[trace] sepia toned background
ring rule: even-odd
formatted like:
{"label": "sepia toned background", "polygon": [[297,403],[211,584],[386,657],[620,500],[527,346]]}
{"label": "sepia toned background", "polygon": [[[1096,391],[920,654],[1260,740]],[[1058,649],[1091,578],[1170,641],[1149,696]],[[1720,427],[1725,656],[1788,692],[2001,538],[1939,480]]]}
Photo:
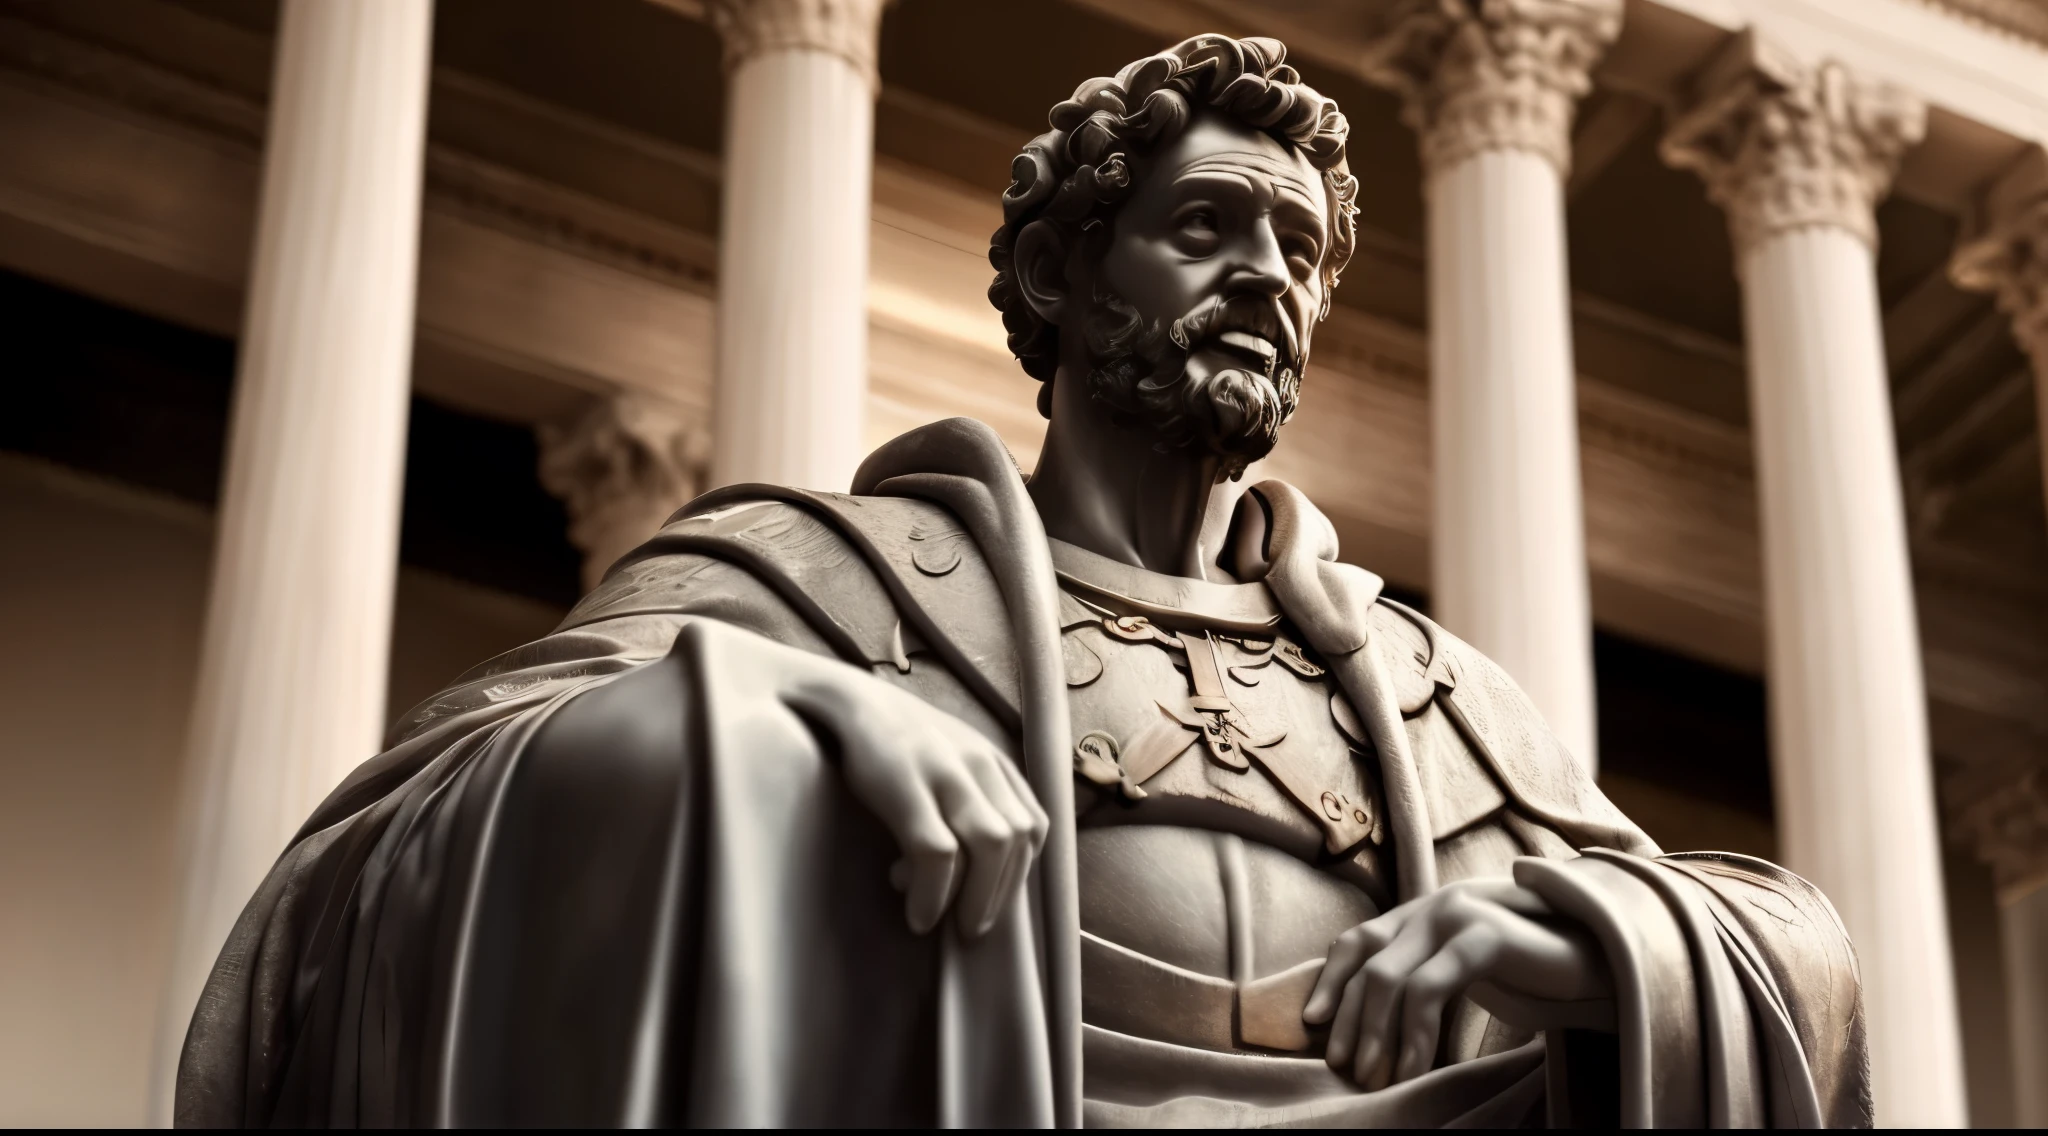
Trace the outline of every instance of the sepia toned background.
{"label": "sepia toned background", "polygon": [[0,1014],[0,1124],[138,1125],[162,1117],[167,1059],[225,927],[298,822],[395,717],[473,664],[545,633],[607,565],[700,490],[742,479],[842,488],[860,454],[911,426],[962,413],[994,425],[1028,472],[1044,428],[985,289],[1011,158],[1076,84],[1201,31],[1270,35],[1350,119],[1360,245],[1316,340],[1300,413],[1258,475],[1299,484],[1337,523],[1345,553],[1508,666],[1620,805],[1666,847],[1765,855],[1815,879],[1840,907],[1864,966],[1883,1122],[2048,1126],[2048,534],[2039,392],[2048,367],[2048,2],[1987,0],[355,0],[0,0]]}

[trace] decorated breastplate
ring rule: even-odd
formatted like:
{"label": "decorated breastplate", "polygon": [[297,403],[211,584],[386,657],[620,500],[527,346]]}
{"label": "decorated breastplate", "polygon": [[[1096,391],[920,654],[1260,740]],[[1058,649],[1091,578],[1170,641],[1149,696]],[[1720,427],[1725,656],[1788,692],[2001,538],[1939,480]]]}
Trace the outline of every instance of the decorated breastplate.
{"label": "decorated breastplate", "polygon": [[1258,620],[1146,603],[1068,579],[1062,598],[1062,627],[1082,825],[1167,824],[1234,832],[1336,872],[1374,893],[1383,893],[1380,848],[1386,837],[1385,816],[1367,736],[1353,709],[1322,666],[1277,615]]}
{"label": "decorated breastplate", "polygon": [[1334,937],[1393,904],[1388,825],[1368,736],[1332,677],[1285,621],[1264,584],[1221,584],[1151,573],[1054,541],[1053,558],[1061,579],[1062,642],[1074,739],[1083,1022],[1100,1029],[1197,1049],[1309,1055],[1321,1045],[1300,1020],[1302,1007]]}

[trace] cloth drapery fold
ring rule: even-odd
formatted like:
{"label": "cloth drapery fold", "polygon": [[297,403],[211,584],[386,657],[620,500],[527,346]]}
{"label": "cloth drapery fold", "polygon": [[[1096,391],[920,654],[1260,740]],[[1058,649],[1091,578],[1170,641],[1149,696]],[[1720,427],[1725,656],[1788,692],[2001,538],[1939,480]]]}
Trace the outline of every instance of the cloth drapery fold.
{"label": "cloth drapery fold", "polygon": [[[554,634],[484,664],[402,719],[387,750],[358,767],[310,818],[237,920],[196,1009],[178,1076],[180,1125],[1079,1125],[1085,1057],[1132,1047],[1082,1030],[1067,721],[1052,556],[1013,462],[986,426],[955,419],[905,435],[864,465],[853,497],[750,485],[696,501],[612,570]],[[1359,1095],[1304,1067],[1286,1076],[1321,1085],[1300,1108],[1177,1094],[1147,1103],[1090,1102],[1090,1121],[1320,1117],[1331,1123],[1488,1123],[1536,1107],[1673,1124],[1868,1124],[1868,1096],[1853,956],[1826,900],[1797,878],[1762,862],[1712,854],[1666,857],[1600,795],[1497,667],[1416,615],[1432,640],[1434,696],[1553,859],[1497,857],[1482,866],[1515,876],[1599,936],[1617,976],[1617,1053],[1560,1077],[1566,1038],[1444,1067],[1408,1087]],[[1055,824],[1030,889],[983,940],[911,935],[886,879],[896,849],[840,784],[831,742],[788,718],[744,716],[705,648],[714,635],[752,633],[841,660],[962,717],[1017,759]],[[1248,495],[1234,542],[1245,579],[1262,579],[1331,668],[1371,735],[1387,786],[1402,899],[1426,893],[1464,857],[1435,825],[1395,688],[1376,576],[1340,563],[1329,523],[1289,486],[1269,481]],[[1494,1095],[1449,1112],[1446,1085]]]}

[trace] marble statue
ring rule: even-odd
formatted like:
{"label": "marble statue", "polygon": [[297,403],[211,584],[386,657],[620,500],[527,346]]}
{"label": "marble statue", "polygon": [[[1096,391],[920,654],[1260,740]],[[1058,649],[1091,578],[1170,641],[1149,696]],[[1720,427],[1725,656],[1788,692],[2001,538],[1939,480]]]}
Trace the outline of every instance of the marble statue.
{"label": "marble statue", "polygon": [[701,496],[617,564],[551,635],[485,663],[397,722],[387,750],[356,769],[306,823],[235,925],[194,1016],[178,1076],[177,1119],[185,1125],[1562,1125],[1868,1125],[1871,1107],[1855,956],[1827,899],[1786,870],[1738,854],[1666,854],[1608,802],[1503,671],[1344,561],[1324,515],[1287,483],[1240,484],[1303,399],[1314,334],[1355,243],[1346,118],[1286,65],[1279,42],[1203,35],[1080,86],[1015,160],[989,289],[1050,424],[1041,460],[1027,480],[989,428],[961,418],[914,430],[871,455],[846,494],[744,484]]}

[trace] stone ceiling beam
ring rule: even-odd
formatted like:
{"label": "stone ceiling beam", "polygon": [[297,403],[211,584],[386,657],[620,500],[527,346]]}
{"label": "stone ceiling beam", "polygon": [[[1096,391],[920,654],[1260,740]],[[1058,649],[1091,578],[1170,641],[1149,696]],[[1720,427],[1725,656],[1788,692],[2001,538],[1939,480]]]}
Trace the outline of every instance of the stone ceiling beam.
{"label": "stone ceiling beam", "polygon": [[1934,536],[1953,509],[1983,499],[1988,493],[2013,486],[2012,468],[2021,456],[2030,455],[2039,437],[2032,429],[2012,430],[2013,421],[2031,416],[2033,377],[2023,368],[1992,384],[1974,398],[1943,427],[1906,449],[1901,465],[1917,533]]}
{"label": "stone ceiling beam", "polygon": [[1621,154],[1656,127],[1662,111],[1656,103],[1625,92],[1610,93],[1589,112],[1581,115],[1573,133],[1571,170],[1565,189],[1566,201],[1575,199],[1594,183]]}

